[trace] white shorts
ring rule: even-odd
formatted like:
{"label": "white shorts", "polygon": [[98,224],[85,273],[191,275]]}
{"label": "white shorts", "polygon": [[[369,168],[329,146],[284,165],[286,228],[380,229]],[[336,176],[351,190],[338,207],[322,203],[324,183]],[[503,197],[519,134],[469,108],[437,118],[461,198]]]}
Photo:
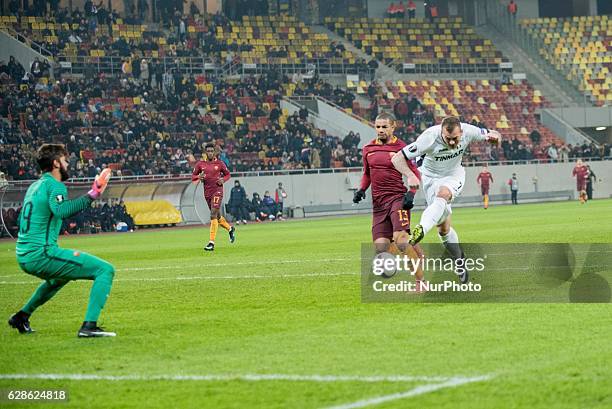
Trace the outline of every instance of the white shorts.
{"label": "white shorts", "polygon": [[439,190],[442,186],[446,187],[450,190],[452,195],[451,202],[447,204],[444,214],[440,222],[443,222],[452,212],[451,205],[452,201],[462,193],[465,183],[465,171],[463,167],[461,167],[453,171],[450,175],[436,177],[432,177],[422,174],[422,184],[427,204],[430,205],[434,200],[437,195]]}

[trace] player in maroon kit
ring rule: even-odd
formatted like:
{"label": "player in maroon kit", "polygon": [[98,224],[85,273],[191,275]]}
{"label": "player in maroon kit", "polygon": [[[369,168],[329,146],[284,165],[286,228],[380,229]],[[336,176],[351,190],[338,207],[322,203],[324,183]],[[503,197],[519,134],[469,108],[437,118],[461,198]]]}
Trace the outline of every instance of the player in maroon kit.
{"label": "player in maroon kit", "polygon": [[477,178],[477,183],[479,183],[481,187],[481,191],[483,198],[484,209],[488,209],[489,199],[489,193],[490,185],[493,181],[493,176],[489,171],[487,166],[485,165],[482,170],[479,174]]}
{"label": "player in maroon kit", "polygon": [[[375,124],[377,138],[363,147],[363,174],[360,187],[354,194],[353,202],[358,203],[365,198],[365,193],[368,187],[372,188],[373,213],[372,230],[372,236],[377,253],[389,251],[391,240],[395,243],[398,250],[414,259],[420,257],[422,253],[418,246],[413,247],[408,244],[410,229],[410,210],[413,206],[414,195],[419,186],[420,173],[414,161],[407,161],[407,167],[400,172],[391,162],[393,155],[404,147],[406,143],[394,136],[395,121],[392,115],[387,113],[382,113],[376,117]],[[423,277],[423,272],[420,268],[415,277],[419,282]],[[402,174],[407,177],[410,190],[404,185]]]}
{"label": "player in maroon kit", "polygon": [[210,242],[205,246],[204,250],[209,251],[214,251],[216,233],[219,225],[229,232],[230,243],[235,242],[235,228],[229,224],[225,218],[221,215],[220,209],[222,204],[223,194],[223,183],[230,179],[230,173],[224,162],[218,159],[215,154],[215,148],[213,144],[207,144],[205,147],[205,154],[203,160],[197,162],[192,174],[192,182],[202,181],[204,190],[204,197],[210,210]]}
{"label": "player in maroon kit", "polygon": [[572,172],[572,176],[576,177],[577,189],[579,195],[579,199],[582,204],[586,203],[588,197],[586,191],[586,187],[587,181],[589,177],[589,171],[586,165],[585,166],[581,159],[578,159],[574,168]]}

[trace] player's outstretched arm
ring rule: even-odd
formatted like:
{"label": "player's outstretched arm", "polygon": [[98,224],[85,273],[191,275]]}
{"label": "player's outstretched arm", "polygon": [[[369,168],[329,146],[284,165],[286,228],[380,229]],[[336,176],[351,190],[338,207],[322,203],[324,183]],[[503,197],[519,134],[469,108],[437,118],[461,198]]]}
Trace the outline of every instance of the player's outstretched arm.
{"label": "player's outstretched arm", "polygon": [[407,178],[408,185],[412,189],[418,189],[420,184],[420,173],[412,161],[413,160],[407,160],[402,152],[398,152],[394,154],[391,160],[394,167],[400,173]]}
{"label": "player's outstretched arm", "polygon": [[485,137],[485,140],[490,143],[494,145],[499,145],[501,142],[502,137],[500,133],[498,131],[494,130],[489,130],[489,131]]}
{"label": "player's outstretched arm", "polygon": [[48,202],[51,212],[57,217],[64,219],[69,217],[89,207],[94,199],[98,199],[106,189],[111,173],[111,169],[106,169],[97,176],[88,193],[76,199],[70,200],[67,199],[67,189],[65,185],[59,185],[53,189],[49,196]]}

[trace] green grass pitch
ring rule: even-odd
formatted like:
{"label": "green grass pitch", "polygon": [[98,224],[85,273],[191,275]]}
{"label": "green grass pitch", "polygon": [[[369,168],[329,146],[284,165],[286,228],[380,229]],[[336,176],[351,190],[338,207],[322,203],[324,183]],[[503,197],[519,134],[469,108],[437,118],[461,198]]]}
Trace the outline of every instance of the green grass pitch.
{"label": "green grass pitch", "polygon": [[[357,216],[292,222],[239,226],[236,245],[229,245],[226,232],[220,229],[214,254],[201,251],[209,236],[206,228],[175,229],[61,238],[61,246],[93,253],[113,263],[117,269],[113,289],[100,324],[119,333],[116,339],[78,339],[75,334],[85,314],[90,282],[72,282],[31,318],[37,334],[22,337],[3,322],[0,331],[0,389],[68,389],[70,402],[43,406],[66,408],[227,408],[323,408],[327,407],[426,408],[612,408],[612,307],[608,304],[364,304],[360,303],[359,244],[370,241],[370,216]],[[612,200],[601,200],[582,205],[570,202],[453,210],[454,225],[463,242],[557,242],[606,243],[612,240]],[[39,281],[21,272],[15,260],[14,242],[3,240],[0,244],[0,317],[5,320],[25,302]],[[29,404],[3,402],[0,407],[33,407]],[[59,374],[61,379],[31,379],[48,374]],[[27,374],[28,379],[10,379],[14,374]],[[437,241],[436,235],[430,232],[425,241]],[[97,379],[80,379],[78,375],[93,376]],[[197,377],[192,379],[177,379],[182,375]]]}

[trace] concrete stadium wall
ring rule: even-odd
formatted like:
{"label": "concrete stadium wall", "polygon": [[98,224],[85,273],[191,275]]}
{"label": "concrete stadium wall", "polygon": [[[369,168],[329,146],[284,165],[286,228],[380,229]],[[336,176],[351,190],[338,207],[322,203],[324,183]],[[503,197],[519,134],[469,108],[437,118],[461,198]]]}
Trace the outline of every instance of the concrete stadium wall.
{"label": "concrete stadium wall", "polygon": [[[350,205],[354,191],[358,187],[361,176],[361,172],[346,172],[348,173],[272,176],[256,176],[239,178],[249,197],[256,191],[261,197],[267,189],[274,198],[274,190],[280,181],[289,195],[285,200],[285,207],[326,205],[339,204]],[[559,163],[555,164],[502,166],[493,166],[489,168],[495,179],[490,191],[491,195],[511,196],[507,182],[515,172],[519,180],[519,201],[522,194],[530,194],[536,191],[540,193],[566,191],[575,191],[576,181],[571,175],[574,163]],[[612,161],[588,163],[601,181],[594,185],[594,198],[612,198],[612,181],[609,177],[612,173]],[[185,222],[200,220],[192,209],[195,202],[200,216],[204,220],[208,220],[209,214],[207,207],[203,202],[201,189],[187,188],[180,202],[189,207],[183,210]],[[464,198],[480,196],[480,189],[475,180],[481,168],[471,167],[466,169],[466,183],[462,197]],[[234,178],[225,185],[224,202],[228,201]],[[416,198],[417,204],[424,204],[424,198],[420,190]],[[533,177],[537,177],[537,187],[534,183]]]}
{"label": "concrete stadium wall", "polygon": [[[353,194],[359,183],[361,176],[360,170],[340,173],[303,174],[274,176],[250,176],[237,179],[233,178],[224,186],[224,205],[229,200],[230,192],[236,180],[240,180],[250,199],[255,191],[262,196],[267,189],[274,198],[274,191],[280,181],[289,196],[285,199],[285,207],[305,207],[331,205],[340,205],[345,210],[356,212],[369,209],[371,202],[369,195],[364,204],[353,209],[351,205]],[[571,175],[574,163],[557,163],[536,165],[494,166],[489,167],[494,179],[490,192],[493,199],[506,201],[511,196],[507,182],[514,172],[519,180],[519,202],[524,194],[533,201],[554,200],[550,195],[554,192],[564,192],[556,195],[555,200],[568,198],[567,192],[572,192],[575,199],[575,180]],[[198,223],[209,220],[209,211],[203,199],[202,185],[184,181],[150,183],[113,183],[104,196],[137,201],[166,199],[179,209],[186,223]],[[600,180],[594,186],[594,198],[612,198],[612,161],[589,162],[592,169]],[[480,189],[475,180],[481,168],[471,167],[466,169],[466,185],[458,204],[463,205],[477,204],[480,194]],[[5,198],[5,203],[20,203],[25,193],[24,188],[10,192]],[[82,186],[70,186],[70,197],[77,197],[87,190]],[[416,206],[423,206],[425,200],[420,190],[416,197]],[[537,176],[537,187],[533,178]]]}
{"label": "concrete stadium wall", "polygon": [[[324,120],[331,123],[336,123],[339,127],[351,130],[356,133],[359,133],[361,137],[360,147],[362,146],[376,137],[375,129],[369,125],[322,101],[318,98],[317,104],[319,115]],[[338,135],[343,138],[346,134],[344,135]]]}

